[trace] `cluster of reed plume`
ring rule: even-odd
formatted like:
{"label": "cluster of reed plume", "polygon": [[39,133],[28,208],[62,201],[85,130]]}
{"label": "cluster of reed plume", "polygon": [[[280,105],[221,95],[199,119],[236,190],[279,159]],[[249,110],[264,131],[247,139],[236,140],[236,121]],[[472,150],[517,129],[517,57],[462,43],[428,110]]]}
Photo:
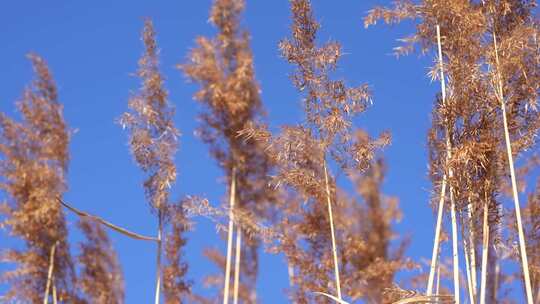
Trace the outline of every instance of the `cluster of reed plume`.
{"label": "cluster of reed plume", "polygon": [[[540,303],[540,179],[527,198],[526,206],[522,211],[519,203],[530,175],[540,164],[534,153],[540,121],[537,102],[540,79],[539,24],[532,12],[537,2],[514,0],[483,1],[447,0],[417,1],[397,0],[392,8],[375,7],[364,20],[366,27],[382,19],[389,24],[412,18],[417,30],[395,49],[398,56],[412,52],[417,45],[424,54],[435,54],[430,76],[441,83],[441,92],[435,99],[428,141],[430,155],[429,172],[433,185],[433,206],[437,214],[431,262],[428,270],[399,284],[394,283],[396,272],[423,268],[404,255],[409,241],[391,228],[402,217],[396,198],[382,194],[386,165],[379,151],[392,140],[387,131],[374,139],[353,124],[353,119],[368,109],[372,102],[369,85],[349,86],[343,79],[333,80],[343,49],[336,40],[321,44],[317,38],[319,28],[309,0],[290,0],[292,17],[291,36],[278,44],[283,58],[295,67],[290,79],[300,95],[305,115],[301,123],[281,126],[277,132],[270,132],[256,79],[248,32],[240,26],[244,0],[214,0],[209,19],[217,29],[215,37],[200,37],[179,70],[200,87],[193,98],[203,106],[197,135],[206,143],[227,181],[227,202],[219,208],[196,196],[173,201],[169,193],[177,178],[175,155],[180,134],[173,123],[174,113],[159,67],[159,51],[152,22],[146,19],[142,36],[145,49],[139,63],[140,90],[129,99],[128,110],[117,122],[129,132],[129,144],[135,161],[147,176],[143,184],[148,203],[158,222],[157,237],[140,235],[71,206],[61,198],[67,188],[65,177],[69,161],[68,145],[71,134],[64,121],[54,80],[42,57],[29,55],[37,77],[17,104],[23,119],[19,122],[0,114],[0,186],[9,199],[0,206],[3,218],[0,224],[11,236],[24,240],[24,249],[4,249],[1,260],[16,266],[0,276],[11,288],[1,299],[36,303],[124,303],[123,279],[120,267],[104,228],[109,228],[135,240],[156,243],[156,272],[155,303],[209,303],[257,303],[255,288],[259,248],[284,256],[289,276],[288,298],[294,303],[346,303],[359,300],[369,303],[461,303],[510,303],[502,282],[521,278],[527,304]],[[193,294],[187,275],[188,266],[183,257],[192,216],[207,216],[226,231],[227,251],[208,249],[205,253],[223,272],[208,276],[203,284],[218,290],[216,297]],[[77,258],[70,254],[64,208],[79,216],[79,227],[86,237]],[[450,226],[451,262],[443,262],[446,223]],[[501,265],[506,258],[520,261],[521,273],[505,272]],[[343,175],[356,193],[348,193],[336,177]],[[460,257],[465,259],[465,280],[460,270]],[[502,204],[511,198],[514,209],[509,211]],[[517,158],[524,160],[522,167],[514,168]],[[447,276],[452,278],[449,285],[440,281]],[[517,249],[505,244],[517,243]]]}

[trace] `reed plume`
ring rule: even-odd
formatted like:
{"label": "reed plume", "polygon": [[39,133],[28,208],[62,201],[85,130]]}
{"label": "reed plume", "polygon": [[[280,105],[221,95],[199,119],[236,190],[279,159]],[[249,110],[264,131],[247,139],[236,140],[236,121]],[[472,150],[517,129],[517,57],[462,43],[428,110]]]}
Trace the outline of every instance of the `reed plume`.
{"label": "reed plume", "polygon": [[[132,153],[138,165],[148,176],[144,183],[145,194],[152,212],[156,213],[158,224],[158,235],[155,304],[160,302],[162,271],[162,243],[165,238],[164,231],[164,226],[170,204],[169,199],[169,190],[176,179],[176,167],[174,161],[174,155],[177,150],[179,132],[174,125],[174,109],[168,100],[168,94],[164,87],[164,81],[159,71],[158,50],[155,37],[155,32],[152,21],[147,19],[144,24],[142,35],[145,51],[139,62],[139,69],[136,75],[142,80],[142,85],[138,93],[130,98],[128,105],[130,110],[124,113],[118,122],[131,133],[129,142]],[[186,270],[172,271],[179,277],[168,275],[167,279],[174,280],[182,282]],[[177,283],[167,282],[166,286],[176,286]],[[185,245],[180,239],[176,240],[177,245]],[[184,223],[172,223],[181,227]],[[171,238],[181,238],[178,234]],[[182,218],[175,215],[174,220]],[[175,228],[173,232],[182,232]],[[172,268],[178,261],[173,261]],[[179,251],[174,254],[178,258]]]}
{"label": "reed plume", "polygon": [[[434,127],[430,133],[431,159],[431,173],[436,186],[444,175],[452,169],[455,176],[448,181],[454,192],[461,221],[466,227],[464,248],[474,249],[479,236],[483,234],[482,275],[479,301],[484,304],[487,273],[493,273],[494,269],[487,269],[489,256],[494,257],[490,252],[500,240],[501,232],[497,229],[503,216],[499,194],[503,191],[505,181],[509,175],[508,155],[518,155],[535,145],[535,135],[538,129],[537,93],[538,89],[537,75],[538,71],[538,54],[535,39],[537,30],[531,16],[531,8],[535,6],[535,1],[499,1],[477,3],[462,1],[425,1],[416,5],[406,1],[400,1],[392,8],[374,8],[365,20],[366,25],[370,25],[380,18],[392,23],[408,18],[419,20],[415,33],[404,39],[406,45],[396,48],[399,54],[409,52],[418,44],[424,52],[435,46],[433,31],[437,24],[441,26],[446,71],[448,75],[448,106],[441,105],[434,116]],[[452,144],[452,156],[446,165],[442,153],[446,148],[436,141],[443,142],[440,135],[444,125],[449,126]],[[493,37],[505,40],[504,48],[501,42],[498,50],[506,55],[497,63]],[[470,257],[470,262],[477,262],[471,251],[465,254]],[[512,154],[507,153],[507,145],[511,140]],[[472,278],[469,289],[473,289],[476,278]],[[504,115],[505,106],[510,109],[511,114]],[[501,91],[509,93],[508,98],[504,97]],[[436,76],[437,67],[431,73]],[[515,209],[519,214],[519,202]],[[496,26],[499,34],[494,35]],[[475,271],[470,265],[468,271]],[[508,128],[509,136],[504,135]]]}
{"label": "reed plume", "polygon": [[[348,88],[343,80],[332,80],[329,75],[336,69],[341,53],[341,46],[336,42],[330,42],[321,46],[317,46],[316,38],[319,25],[314,19],[310,2],[303,0],[290,1],[293,22],[291,27],[292,37],[280,42],[280,49],[284,58],[296,67],[291,79],[298,91],[303,93],[303,106],[305,114],[305,123],[297,125],[283,126],[280,134],[274,135],[264,128],[249,128],[242,133],[249,138],[253,137],[266,146],[265,150],[272,163],[277,167],[272,183],[277,187],[283,186],[284,192],[293,191],[291,199],[278,205],[282,217],[276,225],[276,230],[284,232],[278,250],[285,253],[290,267],[291,285],[295,287],[290,292],[291,299],[299,304],[313,301],[314,291],[326,291],[330,285],[335,291],[336,298],[342,299],[339,268],[338,248],[337,244],[339,232],[333,222],[333,205],[340,207],[336,201],[336,182],[331,170],[335,164],[345,172],[366,169],[373,158],[373,151],[378,148],[387,144],[389,139],[387,133],[376,140],[365,140],[364,134],[352,132],[352,118],[364,111],[371,101],[367,85]],[[317,301],[324,300],[318,296]],[[303,247],[300,243],[308,245]]]}
{"label": "reed plume", "polygon": [[185,234],[189,229],[189,225],[183,208],[184,202],[182,201],[177,204],[170,205],[167,211],[166,223],[170,225],[169,232],[165,235],[164,246],[165,262],[163,266],[163,291],[166,304],[177,304],[186,303],[191,293],[192,282],[186,279],[188,268],[188,264],[184,261],[184,257],[182,249],[186,246],[187,241]]}
{"label": "reed plume", "polygon": [[80,244],[80,254],[78,258],[81,268],[78,281],[78,285],[86,297],[89,303],[114,304],[119,304],[124,303],[124,281],[120,265],[115,252],[105,231],[98,223],[86,219],[82,219],[78,222],[78,226],[86,237],[86,241]]}
{"label": "reed plume", "polygon": [[514,157],[531,147],[535,145],[537,133],[540,128],[540,113],[537,108],[540,66],[538,64],[540,56],[536,39],[538,32],[537,24],[532,15],[532,10],[536,5],[536,1],[487,1],[482,3],[486,13],[490,18],[489,33],[493,42],[491,46],[487,51],[487,61],[490,67],[489,74],[493,94],[500,107],[500,114],[502,118],[502,129],[506,152],[504,174],[509,171],[510,175],[517,226],[523,281],[526,293],[527,303],[532,304],[534,300],[531,284],[525,238],[522,221],[517,181],[514,166]]}
{"label": "reed plume", "polygon": [[[7,195],[7,199],[0,209],[5,218],[0,224],[10,235],[23,241],[24,246],[20,249],[6,249],[2,254],[2,258],[5,262],[15,264],[15,269],[3,273],[1,279],[11,285],[4,298],[34,303],[47,302],[53,298],[62,302],[78,303],[79,299],[74,288],[75,276],[73,263],[69,251],[67,240],[67,229],[63,211],[55,198],[63,195],[67,188],[65,180],[69,161],[68,147],[70,135],[62,114],[63,106],[59,103],[57,89],[51,73],[44,60],[35,53],[28,56],[32,63],[36,79],[24,91],[22,98],[16,104],[22,118],[18,123],[4,114],[0,114],[0,148],[1,158],[0,173],[2,177],[0,187]],[[50,285],[49,294],[45,289]],[[50,277],[47,273],[51,268]]]}
{"label": "reed plume", "polygon": [[396,243],[397,233],[393,230],[392,225],[398,222],[402,217],[397,198],[384,195],[381,190],[385,175],[386,167],[383,159],[378,157],[363,174],[352,175],[352,181],[355,186],[358,197],[340,199],[344,202],[336,214],[336,222],[343,232],[343,245],[340,251],[343,262],[343,272],[345,289],[353,301],[361,298],[367,303],[391,303],[391,299],[385,295],[385,290],[394,287],[394,276],[398,271],[412,268],[415,264],[403,256],[408,244],[408,239],[403,239]]}
{"label": "reed plume", "polygon": [[[193,97],[204,106],[205,111],[199,115],[203,123],[197,132],[201,139],[210,146],[210,152],[224,172],[229,184],[229,203],[230,217],[228,231],[228,241],[224,284],[223,303],[227,303],[232,290],[234,304],[238,301],[238,285],[230,291],[230,281],[232,258],[232,245],[234,214],[237,210],[245,210],[257,216],[265,217],[269,209],[267,202],[273,198],[267,186],[269,163],[258,142],[240,137],[238,133],[245,129],[248,125],[259,125],[264,115],[259,88],[256,81],[248,33],[239,26],[240,20],[245,3],[241,0],[215,0],[210,13],[210,21],[219,30],[215,37],[198,37],[196,41],[197,47],[190,52],[187,63],[178,66],[191,80],[198,83],[201,87]],[[258,259],[257,253],[258,239],[250,237],[240,225],[236,230],[237,241],[235,270],[241,269],[236,277],[244,282],[239,285],[251,289],[243,293],[250,293],[255,287]]]}

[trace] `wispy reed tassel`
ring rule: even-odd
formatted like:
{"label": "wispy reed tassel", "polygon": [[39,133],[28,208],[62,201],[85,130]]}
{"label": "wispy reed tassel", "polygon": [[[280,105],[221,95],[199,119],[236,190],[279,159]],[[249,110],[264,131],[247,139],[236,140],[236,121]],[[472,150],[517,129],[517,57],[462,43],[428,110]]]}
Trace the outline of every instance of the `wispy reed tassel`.
{"label": "wispy reed tassel", "polygon": [[236,242],[235,263],[234,277],[233,296],[233,304],[238,304],[238,299],[239,289],[240,279],[239,281],[240,276],[240,272],[241,252],[241,242],[242,232],[240,227],[237,227],[236,238]]}
{"label": "wispy reed tassel", "polygon": [[342,300],[340,284],[339,265],[338,266],[337,249],[335,235],[333,217],[331,202],[331,196],[327,170],[326,161],[324,159],[323,164],[325,177],[325,181],[327,201],[328,211],[330,224],[332,243],[333,259],[334,263],[334,267],[336,286],[337,296],[339,300]]}
{"label": "wispy reed tassel", "polygon": [[58,242],[55,242],[52,246],[50,251],[49,262],[48,272],[46,285],[44,297],[43,302],[43,304],[47,304],[49,296],[51,283],[52,283],[52,279],[54,267],[54,259],[56,248]]}
{"label": "wispy reed tassel", "polygon": [[507,154],[511,177],[513,198],[515,206],[515,212],[516,216],[519,240],[520,253],[524,278],[524,281],[528,304],[533,304],[533,299],[529,269],[527,256],[525,239],[523,229],[517,186],[514,167],[512,151],[509,133],[503,89],[502,78],[500,72],[500,68],[496,35],[493,31],[493,41],[495,54],[498,89],[498,97],[501,107],[503,119],[504,130]]}
{"label": "wispy reed tassel", "polygon": [[235,204],[236,188],[236,171],[233,167],[231,177],[230,195],[229,204],[229,220],[228,229],[227,250],[226,265],[224,281],[223,304],[227,304],[229,299],[230,273],[231,269],[232,249],[233,231],[234,227],[233,220],[234,222],[234,216],[233,209]]}

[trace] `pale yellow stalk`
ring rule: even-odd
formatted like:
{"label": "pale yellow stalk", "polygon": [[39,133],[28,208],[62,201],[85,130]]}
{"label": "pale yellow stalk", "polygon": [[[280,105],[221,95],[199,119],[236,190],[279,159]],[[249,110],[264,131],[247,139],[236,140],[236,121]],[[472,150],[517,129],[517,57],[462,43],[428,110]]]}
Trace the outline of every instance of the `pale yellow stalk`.
{"label": "pale yellow stalk", "polygon": [[442,220],[444,207],[446,187],[446,173],[443,177],[438,207],[437,223],[436,224],[434,242],[431,262],[430,271],[428,279],[428,283],[426,293],[428,296],[432,295],[433,283],[435,271],[439,268],[437,267],[438,263],[439,250],[440,242],[440,235],[442,224]]}
{"label": "pale yellow stalk", "polygon": [[333,216],[331,201],[331,196],[327,168],[326,164],[326,160],[324,160],[323,163],[325,179],[326,192],[328,212],[330,224],[332,244],[333,259],[337,294],[338,299],[342,300],[340,284],[339,265],[338,266],[337,249],[335,235],[334,227]]}
{"label": "pale yellow stalk", "polygon": [[462,240],[464,252],[466,266],[466,270],[467,286],[469,298],[470,303],[474,304],[475,302],[474,294],[473,290],[472,275],[470,260],[469,245],[467,244],[467,240],[464,236],[464,227],[463,222],[461,222],[462,236]]}
{"label": "pale yellow stalk", "polygon": [[232,246],[234,223],[234,216],[233,209],[235,204],[236,188],[236,175],[235,168],[232,169],[230,192],[229,205],[229,221],[228,228],[227,249],[226,264],[224,282],[223,300],[223,304],[227,304],[229,300],[230,273],[231,271]]}
{"label": "pale yellow stalk", "polygon": [[441,270],[440,272],[441,269],[440,264],[441,263],[437,264],[437,270],[436,285],[435,294],[438,295],[439,295],[440,289],[440,278],[441,272],[440,274]]}
{"label": "pale yellow stalk", "polygon": [[289,284],[289,286],[292,288],[294,285],[294,271],[293,267],[292,267],[289,262],[288,267]]}
{"label": "pale yellow stalk", "polygon": [[[450,190],[451,214],[452,236],[453,260],[453,272],[454,294],[454,299],[456,304],[460,304],[460,294],[459,273],[459,259],[458,255],[459,253],[458,249],[457,230],[456,209],[452,189],[451,187]],[[450,176],[452,176],[452,172],[450,169]]]}
{"label": "pale yellow stalk", "polygon": [[56,285],[54,281],[54,275],[53,278],[52,292],[53,298],[53,304],[57,304],[57,294]]}
{"label": "pale yellow stalk", "polygon": [[482,257],[481,272],[481,279],[480,300],[480,304],[485,304],[486,291],[487,273],[487,267],[489,239],[488,213],[488,204],[487,199],[484,204],[483,227]]}
{"label": "pale yellow stalk", "polygon": [[471,265],[470,267],[471,271],[472,282],[473,296],[476,303],[477,291],[477,282],[476,263],[476,259],[475,238],[473,220],[474,219],[473,215],[472,204],[469,202],[467,210],[468,214],[469,237],[469,249]]}
{"label": "pale yellow stalk", "polygon": [[494,31],[493,36],[493,40],[495,55],[497,76],[498,96],[501,108],[503,120],[504,132],[506,147],[511,179],[514,204],[517,223],[519,242],[522,269],[524,277],[524,281],[528,304],[533,304],[533,299],[529,269],[526,248],[526,243],[524,235],[520,207],[513,157],[506,112],[506,105],[505,105],[503,89],[502,78],[500,71],[500,67],[496,35]]}
{"label": "pale yellow stalk", "polygon": [[43,302],[43,304],[47,304],[48,302],[51,284],[52,282],[53,273],[54,269],[54,259],[56,248],[58,242],[56,242],[51,246],[49,260],[49,264],[47,278],[45,292]]}
{"label": "pale yellow stalk", "polygon": [[237,227],[236,238],[236,242],[235,263],[234,277],[233,296],[233,304],[238,304],[238,299],[240,280],[239,281],[240,276],[240,272],[241,252],[241,242],[242,232],[240,227]]}
{"label": "pale yellow stalk", "polygon": [[[455,205],[452,188],[450,187],[451,214],[452,226],[453,261],[454,277],[454,293],[455,303],[459,304],[459,263],[457,243],[457,230]],[[432,293],[432,289],[433,279],[439,244],[440,231],[442,223],[442,213],[444,205],[444,201],[446,188],[446,173],[443,177],[443,185],[441,192],[435,238],[430,273],[428,280],[428,287],[426,293],[429,297]],[[446,90],[444,72],[444,68],[442,56],[442,50],[439,24],[436,28],[437,35],[439,68],[441,84],[441,92],[443,104],[446,104]],[[449,136],[450,136],[449,131],[447,126],[446,131],[446,162],[451,158],[451,144]],[[452,170],[449,170],[449,177],[452,178]]]}
{"label": "pale yellow stalk", "polygon": [[161,263],[162,241],[162,211],[158,209],[158,236],[157,247],[156,268],[156,277],[155,298],[155,304],[159,304],[160,302],[160,298],[161,276]]}

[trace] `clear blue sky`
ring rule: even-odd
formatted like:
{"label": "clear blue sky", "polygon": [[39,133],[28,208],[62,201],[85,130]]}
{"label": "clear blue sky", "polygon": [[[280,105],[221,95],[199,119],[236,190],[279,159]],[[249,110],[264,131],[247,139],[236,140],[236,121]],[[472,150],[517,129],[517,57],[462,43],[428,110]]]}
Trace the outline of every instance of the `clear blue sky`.
{"label": "clear blue sky", "polygon": [[[32,78],[31,66],[24,55],[31,51],[37,52],[47,60],[57,82],[66,120],[71,128],[77,130],[70,144],[71,159],[66,200],[84,210],[101,216],[117,224],[147,235],[155,234],[156,221],[150,213],[141,187],[142,175],[132,159],[127,146],[127,135],[114,121],[126,110],[129,94],[139,87],[138,80],[130,75],[137,70],[137,61],[142,52],[140,37],[144,16],[153,18],[162,55],[161,64],[172,103],[176,106],[176,124],[183,134],[176,160],[180,177],[173,191],[173,199],[188,194],[206,197],[215,204],[222,202],[225,186],[220,178],[222,174],[210,157],[206,146],[193,135],[200,106],[191,98],[197,87],[189,82],[174,66],[184,61],[197,36],[213,34],[214,30],[207,21],[211,0],[174,1],[170,0],[154,1],[21,1],[3,1],[0,8],[0,110],[14,115],[14,102]],[[313,6],[321,24],[320,41],[334,39],[341,42],[345,53],[337,74],[346,78],[350,84],[369,83],[373,90],[374,104],[356,123],[374,135],[384,130],[390,130],[394,141],[384,152],[389,168],[384,192],[399,197],[405,218],[396,228],[401,233],[414,236],[407,254],[416,259],[430,256],[434,221],[428,204],[430,184],[427,178],[427,153],[426,136],[434,96],[440,85],[430,82],[425,73],[433,58],[414,55],[397,59],[390,54],[398,39],[414,29],[409,22],[393,27],[380,25],[364,30],[362,19],[368,10],[376,4],[389,4],[383,0],[329,1],[315,0]],[[248,1],[243,23],[251,33],[257,77],[262,89],[262,97],[272,126],[300,121],[302,117],[299,96],[288,79],[291,68],[279,55],[278,42],[289,34],[290,14],[287,0],[273,1]],[[150,303],[153,297],[155,247],[145,242],[130,240],[111,231],[110,235],[117,251],[125,274],[127,303]],[[218,237],[212,224],[207,219],[197,219],[196,230],[189,234],[186,255],[190,266],[189,277],[194,281],[194,291],[204,293],[200,278],[217,270],[201,254],[205,247],[214,246],[224,250],[225,242]],[[281,256],[262,254],[257,292],[261,303],[287,303],[282,289],[287,287],[287,272]],[[75,226],[75,217],[68,215],[72,248],[80,238]],[[15,243],[2,235],[0,239],[1,248]]]}

